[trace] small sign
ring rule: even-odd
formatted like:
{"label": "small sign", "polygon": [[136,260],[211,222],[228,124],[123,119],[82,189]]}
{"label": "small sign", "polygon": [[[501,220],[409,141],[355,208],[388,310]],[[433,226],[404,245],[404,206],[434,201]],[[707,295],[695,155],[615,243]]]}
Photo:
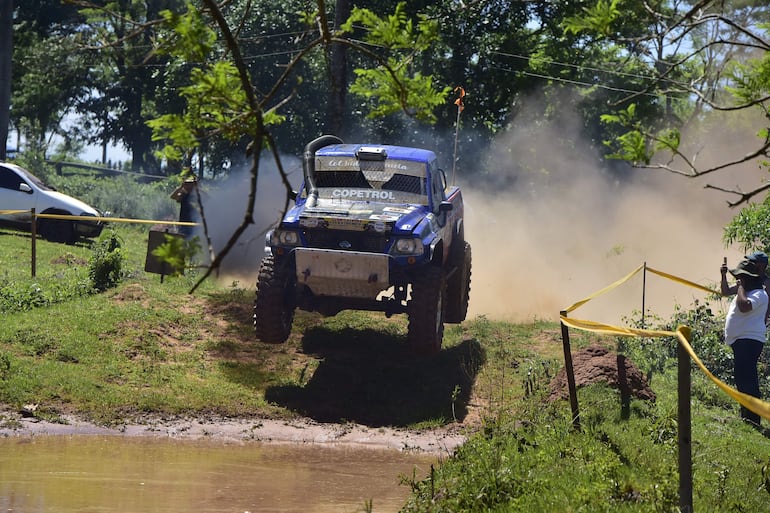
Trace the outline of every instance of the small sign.
{"label": "small sign", "polygon": [[154,250],[166,242],[166,236],[175,237],[183,239],[185,238],[180,234],[164,231],[151,230],[149,234],[147,251],[144,272],[166,275],[171,275],[175,271],[169,264],[160,260],[153,253]]}

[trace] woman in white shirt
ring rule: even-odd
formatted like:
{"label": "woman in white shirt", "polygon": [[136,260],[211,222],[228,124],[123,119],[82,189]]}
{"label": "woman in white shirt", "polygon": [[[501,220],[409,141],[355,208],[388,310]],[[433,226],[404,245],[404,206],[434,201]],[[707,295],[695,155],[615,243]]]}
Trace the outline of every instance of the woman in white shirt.
{"label": "woman in white shirt", "polygon": [[[734,375],[736,387],[739,391],[758,398],[760,394],[757,364],[766,339],[766,330],[765,317],[768,307],[768,295],[764,288],[764,278],[751,260],[745,259],[735,268],[729,271],[738,281],[736,294],[730,304],[725,323],[725,342],[732,348],[734,355]],[[741,418],[758,426],[760,425],[760,416],[741,405]],[[722,281],[726,282],[726,271],[722,271]]]}

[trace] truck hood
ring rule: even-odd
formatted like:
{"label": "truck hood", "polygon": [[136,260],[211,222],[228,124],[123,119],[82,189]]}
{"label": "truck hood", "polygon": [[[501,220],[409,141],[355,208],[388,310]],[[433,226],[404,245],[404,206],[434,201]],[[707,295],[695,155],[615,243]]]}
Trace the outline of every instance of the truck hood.
{"label": "truck hood", "polygon": [[422,220],[427,214],[427,207],[359,201],[319,200],[315,207],[304,206],[299,212],[296,218],[300,226],[312,228],[323,228],[354,231],[399,232],[411,232]]}

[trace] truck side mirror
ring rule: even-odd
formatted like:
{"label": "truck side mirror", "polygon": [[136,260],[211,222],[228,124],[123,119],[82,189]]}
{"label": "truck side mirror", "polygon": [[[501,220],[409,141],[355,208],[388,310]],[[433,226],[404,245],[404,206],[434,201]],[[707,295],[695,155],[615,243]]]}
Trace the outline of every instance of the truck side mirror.
{"label": "truck side mirror", "polygon": [[439,212],[448,212],[452,210],[453,210],[453,205],[451,202],[447,201],[442,201],[439,206]]}

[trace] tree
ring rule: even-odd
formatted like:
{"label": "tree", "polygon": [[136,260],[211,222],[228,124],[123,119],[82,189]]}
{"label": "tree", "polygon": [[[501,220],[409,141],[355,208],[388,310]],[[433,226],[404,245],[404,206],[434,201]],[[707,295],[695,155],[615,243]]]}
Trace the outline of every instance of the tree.
{"label": "tree", "polygon": [[[390,19],[379,18],[370,11],[355,8],[340,34],[332,32],[326,22],[326,7],[323,0],[317,0],[318,11],[308,17],[316,19],[319,34],[305,43],[303,48],[292,58],[270,89],[263,93],[254,87],[253,79],[235,35],[224,14],[213,0],[205,0],[205,9],[200,11],[191,6],[181,15],[167,10],[163,15],[172,31],[173,42],[166,50],[180,60],[201,62],[190,71],[190,85],[181,90],[187,105],[184,113],[164,115],[150,122],[157,140],[167,140],[164,154],[171,160],[189,160],[192,154],[200,151],[201,141],[214,137],[236,140],[242,137],[248,137],[248,151],[251,156],[251,185],[243,220],[220,252],[214,256],[204,279],[215,270],[249,225],[254,223],[253,215],[262,149],[267,146],[272,153],[286,188],[286,206],[289,200],[291,187],[281,164],[276,140],[269,131],[271,126],[283,120],[278,111],[284,101],[275,98],[292,74],[308,56],[333,44],[345,45],[371,58],[377,67],[358,71],[358,78],[352,89],[361,94],[367,94],[375,104],[375,111],[385,114],[402,109],[419,118],[432,120],[431,108],[443,101],[447,91],[432,88],[432,78],[409,69],[409,58],[414,49],[429,43],[436,33],[436,25],[423,19],[416,26],[404,15],[402,5]],[[344,36],[357,21],[373,29],[368,38],[392,53],[383,56]],[[206,24],[204,16],[212,19],[226,46],[217,53],[215,31]]]}
{"label": "tree", "polygon": [[86,97],[88,93],[82,78],[86,74],[87,63],[69,39],[56,37],[41,37],[33,32],[27,36],[27,44],[15,48],[16,69],[12,99],[12,115],[16,128],[24,137],[28,146],[46,154],[48,149],[51,136],[55,134],[68,138],[69,134],[62,130],[62,120],[78,100]]}
{"label": "tree", "polygon": [[[623,0],[600,0],[564,23],[567,31],[595,38],[609,47],[616,47],[624,65],[633,57],[636,69],[634,73],[642,79],[638,87],[615,101],[616,111],[602,116],[604,122],[619,129],[621,134],[605,143],[612,149],[611,157],[625,160],[638,167],[663,170],[694,178],[706,175],[754,160],[767,158],[770,145],[768,129],[763,129],[755,149],[746,154],[733,156],[715,165],[702,168],[696,165],[701,148],[682,139],[682,134],[688,131],[697,137],[697,127],[706,123],[718,113],[736,112],[758,108],[766,117],[770,86],[770,53],[770,41],[766,39],[766,24],[770,11],[762,2],[724,2],[698,1],[694,5],[662,0],[648,3],[634,16],[628,16],[628,8],[639,3]],[[762,185],[748,191],[709,186],[738,196],[730,205],[736,206],[767,190],[769,185]],[[624,29],[630,19],[645,29],[635,34]]]}
{"label": "tree", "polygon": [[[661,1],[648,4],[646,30],[633,39],[620,40],[613,30],[625,16],[623,0],[602,0],[567,22],[567,29],[574,32],[597,35],[610,45],[624,42],[633,49],[647,68],[645,85],[616,103],[617,111],[603,115],[604,122],[622,131],[618,136],[605,143],[615,151],[609,156],[628,161],[641,168],[660,169],[691,178],[697,178],[728,170],[751,162],[766,172],[769,168],[770,136],[768,101],[770,97],[770,39],[766,38],[770,9],[764,2],[744,1],[715,2],[699,1],[692,5]],[[726,188],[708,183],[706,187],[727,193],[736,199],[727,202],[732,207],[745,206],[724,230],[724,244],[738,243],[747,251],[753,249],[770,250],[770,234],[767,229],[770,212],[770,198],[766,193],[770,186],[766,180],[757,180],[759,184],[744,192],[740,187]],[[699,165],[702,148],[697,142],[698,136],[717,126],[725,137],[731,119],[750,110],[757,110],[765,121],[754,145],[738,154],[719,156],[715,164]],[[657,119],[639,114],[638,101],[644,96],[655,97],[662,115]],[[759,204],[753,201],[758,197],[764,198]]]}
{"label": "tree", "polygon": [[[341,44],[335,44],[330,47],[330,78],[331,86],[329,106],[327,115],[329,132],[335,134],[344,139],[353,131],[345,122],[347,118],[347,104],[346,100],[348,85],[348,70],[347,47]],[[337,0],[334,12],[334,24],[333,28],[335,32],[340,30],[342,26],[349,18],[351,13],[351,0]]]}
{"label": "tree", "polygon": [[7,159],[7,141],[9,133],[10,113],[11,79],[11,69],[13,45],[13,29],[12,24],[13,8],[13,4],[12,0],[0,0],[0,161]]}
{"label": "tree", "polygon": [[20,2],[12,9],[13,2],[3,0],[3,9],[11,9],[11,17],[2,16],[3,22],[13,23],[8,28],[14,34],[6,33],[7,43],[0,45],[0,51],[5,57],[12,56],[14,74],[10,75],[10,61],[7,70],[9,83],[3,84],[8,88],[0,93],[0,104],[12,105],[12,110],[6,113],[8,117],[1,121],[4,145],[6,144],[9,124],[12,120],[18,132],[23,132],[28,144],[44,152],[48,145],[48,137],[55,133],[71,139],[72,133],[65,133],[59,122],[67,113],[75,100],[82,92],[83,61],[73,50],[70,38],[82,21],[74,7],[70,5],[64,5],[58,0],[42,0],[38,2]]}
{"label": "tree", "polygon": [[157,100],[167,98],[159,92],[171,81],[173,86],[174,76],[163,72],[167,64],[162,57],[152,51],[155,39],[155,26],[161,22],[160,12],[167,9],[178,10],[182,8],[182,0],[114,0],[97,4],[83,0],[76,3],[81,7],[80,11],[87,19],[87,24],[82,28],[83,50],[94,56],[94,63],[88,76],[90,95],[86,101],[80,103],[79,111],[88,117],[85,126],[91,130],[91,141],[105,145],[110,142],[121,142],[132,154],[131,168],[136,171],[150,170],[156,174],[159,163],[155,157],[150,128],[146,124],[146,120],[158,112]]}

